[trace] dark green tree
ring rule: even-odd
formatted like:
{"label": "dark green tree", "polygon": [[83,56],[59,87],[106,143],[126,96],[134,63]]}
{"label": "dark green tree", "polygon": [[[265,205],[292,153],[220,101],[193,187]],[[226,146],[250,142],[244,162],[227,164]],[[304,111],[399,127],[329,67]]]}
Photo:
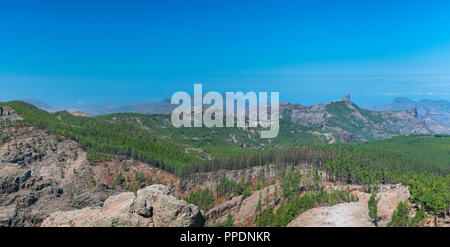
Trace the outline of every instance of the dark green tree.
{"label": "dark green tree", "polygon": [[415,225],[419,223],[426,218],[425,208],[424,207],[420,207],[418,211],[416,212],[414,216],[411,220],[409,226],[412,227],[417,226]]}
{"label": "dark green tree", "polygon": [[377,206],[380,199],[376,197],[376,194],[374,193],[373,192],[368,202],[369,216],[373,221],[376,226],[378,226],[378,217],[379,219],[377,212],[378,209]]}
{"label": "dark green tree", "polygon": [[391,218],[391,222],[389,222],[387,226],[390,227],[407,227],[409,224],[409,216],[410,208],[407,202],[405,201],[401,201],[397,206],[393,213]]}
{"label": "dark green tree", "polygon": [[231,213],[230,212],[227,216],[227,218],[223,225],[223,227],[234,227],[235,225],[234,226],[234,221],[233,217]]}

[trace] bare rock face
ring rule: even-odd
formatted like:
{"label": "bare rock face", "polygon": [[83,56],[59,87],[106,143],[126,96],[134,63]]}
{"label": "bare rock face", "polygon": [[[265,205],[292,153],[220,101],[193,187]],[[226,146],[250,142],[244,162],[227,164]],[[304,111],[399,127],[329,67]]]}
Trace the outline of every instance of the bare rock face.
{"label": "bare rock face", "polygon": [[11,121],[19,120],[23,120],[23,118],[15,112],[12,108],[2,105],[0,105],[0,121],[8,120]]}
{"label": "bare rock face", "polygon": [[208,219],[208,223],[212,224],[217,223],[224,223],[229,213],[231,213],[233,217],[235,226],[252,226],[255,219],[258,213],[257,208],[258,203],[261,202],[261,211],[264,210],[270,206],[274,207],[279,204],[281,197],[281,190],[279,184],[275,184],[277,185],[272,185],[260,190],[256,191],[250,196],[244,199],[243,195],[235,197],[230,200],[221,203],[209,210],[206,214]]}
{"label": "bare rock face", "polygon": [[[348,203],[343,203],[330,207],[323,207],[311,209],[299,216],[288,225],[290,227],[367,227],[374,226],[369,216],[368,203],[371,194],[356,190],[351,193],[359,198],[358,202]],[[398,204],[402,201],[408,201],[410,194],[406,185],[396,184],[398,185],[381,185],[377,195],[380,200],[378,204],[378,214],[380,218],[378,222],[378,226],[386,226],[388,222],[390,222],[392,214]]]}
{"label": "bare rock face", "polygon": [[60,211],[52,213],[49,217],[44,220],[41,226],[46,227],[93,227],[95,222],[97,221],[101,212],[101,208],[84,208],[84,209],[69,211],[64,212]]}
{"label": "bare rock face", "polygon": [[354,202],[350,203],[343,203],[330,207],[325,207],[315,208],[308,211],[302,214],[290,223],[289,222],[288,227],[370,227],[374,226],[371,222],[367,205],[363,203],[359,202]]}
{"label": "bare rock face", "polygon": [[384,111],[380,112],[381,116],[384,120],[382,124],[384,128],[389,129],[395,132],[399,133],[403,135],[420,134],[431,134],[433,133],[426,124],[425,120],[418,118],[417,110],[414,108],[406,111],[390,112],[392,111]]}
{"label": "bare rock face", "polygon": [[[91,206],[99,206],[104,199],[98,200],[84,200],[78,197],[80,191],[89,192],[93,187],[91,180],[85,153],[74,141],[63,138],[59,139],[41,130],[32,127],[12,125],[8,128],[0,128],[0,134],[9,136],[5,142],[0,144],[0,210],[3,214],[4,219],[2,225],[14,227],[29,226],[37,226],[53,212],[75,209],[69,204],[78,200],[80,205],[74,205],[75,208],[84,208],[86,203]],[[0,119],[8,122],[21,117],[13,111],[2,105],[3,113]],[[73,157],[74,152],[78,152],[78,160]],[[112,193],[105,189],[109,197]]]}
{"label": "bare rock face", "polygon": [[76,196],[70,201],[70,205],[69,206],[74,209],[81,209],[87,207],[103,207],[105,201],[112,195],[120,193],[119,191],[116,191],[104,184],[100,184],[93,189],[83,194]]}
{"label": "bare rock face", "polygon": [[82,209],[63,212],[61,211],[53,213],[42,222],[41,226],[46,227],[64,226],[81,227],[99,226],[104,227],[196,227],[203,226],[205,222],[204,215],[198,207],[184,201],[178,200],[174,197],[169,195],[169,190],[166,186],[158,185],[152,185],[140,190],[135,194],[131,192],[125,192],[108,198],[104,203],[103,207],[89,207]]}
{"label": "bare rock face", "polygon": [[[379,226],[386,226],[391,219],[392,214],[396,208],[399,203],[403,201],[408,201],[410,194],[407,186],[399,184],[395,185],[382,185],[378,191],[377,196],[380,200],[378,204],[378,209],[377,213],[381,220],[378,223]],[[357,191],[352,193],[359,198],[359,202],[363,203],[367,206],[371,195],[370,194]]]}
{"label": "bare rock face", "polygon": [[[123,167],[120,159],[110,163],[97,166],[92,165],[87,159],[87,154],[76,142],[70,139],[53,135],[33,126],[13,124],[14,122],[23,118],[14,109],[1,104],[0,128],[0,226],[15,227],[33,227],[40,226],[45,219],[55,212],[64,212],[83,209],[87,207],[92,209],[103,208],[105,200],[124,191],[120,187],[110,188],[105,184],[112,184],[114,178]],[[129,174],[124,176],[131,176],[137,172],[153,174],[166,183],[175,177],[152,168],[148,168],[148,164],[131,162]],[[148,220],[136,222],[135,218],[126,219],[118,216],[104,218],[112,221],[89,222],[93,225],[136,225],[145,226],[149,225]],[[156,188],[162,190],[164,194],[168,195],[168,188]],[[85,221],[75,221],[74,225],[83,225]],[[77,213],[82,214],[93,212],[85,210]],[[156,182],[152,180],[145,183],[150,184]],[[116,173],[108,171],[109,169],[118,171]]]}
{"label": "bare rock face", "polygon": [[7,227],[11,225],[12,225],[12,221],[14,220],[14,216],[16,215],[16,207],[13,205],[12,205],[8,207],[1,207],[0,210],[0,227]]}
{"label": "bare rock face", "polygon": [[228,213],[232,213],[234,215],[236,214],[244,199],[245,198],[241,195],[239,196],[233,197],[232,199],[224,202],[217,205],[211,209],[206,213],[207,218],[213,220],[217,220],[217,218],[220,222],[225,221],[226,217],[227,217]]}
{"label": "bare rock face", "polygon": [[[419,134],[432,134],[433,132],[427,125],[425,120],[418,118],[418,114],[415,108],[403,111],[382,111],[378,112],[365,110],[361,109],[350,101],[350,95],[347,95],[345,98],[325,104],[319,104],[311,106],[299,107],[288,103],[280,104],[280,111],[284,117],[288,117],[294,122],[302,125],[315,127],[319,129],[324,133],[335,133],[339,135],[340,142],[366,142],[370,140],[366,137],[371,137],[375,139],[385,139],[400,134],[404,135]],[[361,132],[366,134],[361,136]],[[329,144],[333,143],[329,141]]]}
{"label": "bare rock face", "polygon": [[255,192],[249,197],[244,200],[241,205],[238,212],[234,218],[235,224],[239,226],[248,226],[252,225],[256,217],[257,212],[256,209],[259,201],[261,201],[262,209],[264,209],[269,206],[270,203],[273,207],[276,202],[278,198],[275,198],[275,192],[277,189],[277,197],[281,194],[281,189],[276,187],[279,185],[272,185],[260,190]]}
{"label": "bare rock face", "polygon": [[137,197],[136,202],[133,206],[135,211],[144,215],[152,215],[155,227],[173,227],[177,226],[188,227],[195,227],[204,226],[205,220],[203,213],[198,207],[181,200],[177,200],[174,196],[167,195],[169,191],[167,187],[160,185],[153,185],[137,192]]}
{"label": "bare rock face", "polygon": [[126,192],[110,197],[105,201],[102,209],[94,223],[93,226],[110,227],[149,227],[153,226],[153,222],[151,218],[147,217],[142,217],[134,213],[132,206],[136,198],[135,194],[131,192]]}

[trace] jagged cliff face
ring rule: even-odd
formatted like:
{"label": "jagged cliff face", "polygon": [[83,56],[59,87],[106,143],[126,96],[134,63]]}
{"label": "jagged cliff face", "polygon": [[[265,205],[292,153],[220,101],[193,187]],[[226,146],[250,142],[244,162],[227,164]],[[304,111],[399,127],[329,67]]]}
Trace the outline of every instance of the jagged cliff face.
{"label": "jagged cliff face", "polygon": [[280,105],[283,117],[290,118],[293,122],[312,127],[316,127],[323,131],[337,134],[340,142],[366,142],[371,140],[384,139],[400,134],[404,135],[417,134],[429,134],[433,133],[426,124],[425,120],[418,118],[416,109],[412,109],[405,111],[388,111],[374,112],[362,109],[350,101],[349,97],[338,101],[330,102],[326,104],[321,104],[310,106],[293,105],[288,103],[284,103]]}
{"label": "jagged cliff face", "polygon": [[395,99],[391,104],[381,105],[369,105],[365,106],[365,108],[376,111],[381,111],[386,110],[397,111],[408,110],[406,109],[416,108],[418,113],[418,117],[424,119],[426,122],[428,127],[436,133],[450,133],[450,102],[442,100],[427,100],[415,101],[407,98],[401,97]]}
{"label": "jagged cliff face", "polygon": [[[57,138],[41,130],[14,122],[22,118],[11,109],[3,105],[0,118],[2,127],[1,126],[0,134],[7,137],[0,144],[0,226],[36,226],[53,211],[71,208],[77,197],[81,191],[89,191],[95,187],[91,181],[85,152],[73,141],[63,138]],[[95,195],[96,199],[88,197],[86,203],[96,203],[103,200],[101,196],[106,197],[112,194],[111,190],[105,189]]]}
{"label": "jagged cliff face", "polygon": [[[94,210],[101,208],[107,199],[125,191],[118,187],[140,188],[146,185],[161,183],[176,185],[178,180],[174,175],[152,167],[145,163],[126,159],[108,160],[99,164],[89,163],[86,157],[86,153],[75,141],[62,137],[57,137],[44,131],[16,121],[23,119],[12,108],[0,105],[0,226],[40,226],[42,222],[54,212],[63,212],[87,208]],[[149,219],[143,220],[138,217],[139,221],[132,221],[129,226],[138,226],[133,223],[149,222]],[[189,219],[181,219],[182,224],[189,224]],[[160,203],[164,203],[166,197],[161,197]],[[165,222],[174,226],[178,222]],[[115,203],[111,201],[113,207]],[[90,211],[86,209],[82,212]],[[116,189],[111,188],[115,185]],[[195,208],[191,208],[193,212]]]}

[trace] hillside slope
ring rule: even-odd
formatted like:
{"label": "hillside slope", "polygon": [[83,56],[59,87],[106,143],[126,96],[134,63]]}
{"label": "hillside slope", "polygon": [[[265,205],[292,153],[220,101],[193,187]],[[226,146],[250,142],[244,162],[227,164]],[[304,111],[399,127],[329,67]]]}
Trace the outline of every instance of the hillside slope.
{"label": "hillside slope", "polygon": [[294,122],[305,126],[318,128],[323,132],[337,133],[339,137],[339,142],[364,142],[389,138],[396,135],[429,134],[433,133],[428,127],[423,119],[418,119],[416,109],[412,109],[405,111],[387,111],[375,112],[363,109],[351,102],[349,96],[344,99],[323,104],[308,106],[294,105],[287,103],[282,104],[280,111],[285,118],[289,118]]}
{"label": "hillside slope", "polygon": [[[22,102],[9,102],[0,106],[0,226],[38,226],[46,219],[47,225],[79,225],[126,226],[158,225],[155,217],[150,219],[144,208],[130,207],[137,201],[134,192],[151,184],[165,184],[172,193],[205,210],[208,224],[226,223],[229,213],[236,218],[235,223],[241,226],[285,226],[302,213],[317,206],[332,206],[338,203],[349,203],[355,200],[344,187],[350,184],[360,185],[363,191],[375,184],[398,183],[412,185],[411,196],[416,202],[423,200],[429,209],[437,201],[449,202],[446,193],[449,183],[448,148],[449,138],[441,135],[400,137],[368,144],[328,145],[284,145],[297,138],[295,133],[310,133],[314,128],[295,124],[288,119],[282,119],[285,131],[280,137],[287,138],[263,145],[272,148],[259,152],[260,147],[245,147],[241,144],[257,140],[252,137],[253,133],[245,129],[204,129],[200,128],[171,130],[167,125],[168,115],[117,114],[98,117],[74,116],[66,112],[49,113]],[[238,155],[224,154],[223,159],[210,160],[203,153],[219,154],[221,146],[224,151],[235,149]],[[108,209],[122,207],[130,209],[127,214]],[[189,168],[188,173],[176,176],[179,167]],[[333,186],[337,183],[345,186],[336,191]],[[430,194],[441,196],[427,202]],[[222,138],[230,134],[236,135],[228,141]],[[174,205],[187,205],[172,198]],[[414,146],[409,153],[408,143]],[[200,153],[199,146],[206,151]],[[109,221],[98,221],[105,218]]]}
{"label": "hillside slope", "polygon": [[408,99],[409,98],[400,97],[395,99],[392,103],[383,105],[368,105],[363,107],[375,111],[383,111],[387,110],[392,111],[400,111],[409,109],[416,108],[418,113],[418,117],[426,120],[429,127],[434,131],[438,133],[450,133],[450,102],[443,100],[426,100],[416,101]]}
{"label": "hillside slope", "polygon": [[[80,212],[95,211],[106,203],[109,208],[117,209],[122,205],[120,200],[114,200],[115,196],[126,191],[134,192],[147,185],[161,183],[174,185],[178,183],[178,178],[162,170],[153,167],[149,164],[135,160],[130,157],[122,157],[114,156],[98,161],[88,160],[89,147],[83,147],[76,141],[60,135],[56,135],[23,121],[24,117],[8,106],[0,104],[0,226],[39,226],[48,217],[56,212]],[[137,219],[128,221],[117,211],[107,213],[109,221],[102,223],[119,226],[141,226],[140,221],[153,222],[147,225],[157,225],[155,215],[150,220],[148,216],[130,215],[130,219]],[[160,218],[169,213],[175,214],[177,205],[182,205],[187,210],[199,212],[197,207],[167,196],[160,198],[159,203],[169,202],[174,205],[174,209],[170,210],[161,209],[158,213]],[[177,216],[177,221],[169,221],[165,220],[165,224],[173,226],[183,226],[193,224],[202,225],[201,215],[195,213],[195,217],[185,218],[181,215]],[[175,190],[173,186],[165,189],[167,193]],[[79,220],[86,221],[87,217]]]}

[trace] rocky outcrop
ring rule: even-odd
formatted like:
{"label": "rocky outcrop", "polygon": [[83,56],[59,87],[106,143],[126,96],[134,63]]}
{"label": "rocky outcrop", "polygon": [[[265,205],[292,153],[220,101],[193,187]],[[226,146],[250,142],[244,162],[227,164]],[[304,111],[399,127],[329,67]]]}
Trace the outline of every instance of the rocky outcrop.
{"label": "rocky outcrop", "polygon": [[418,118],[418,116],[416,108],[414,108],[404,111],[384,111],[377,113],[384,119],[382,123],[383,128],[390,130],[403,135],[420,134],[432,134],[432,131],[428,127],[423,119]]}
{"label": "rocky outcrop", "polygon": [[343,203],[330,207],[321,207],[312,209],[302,214],[292,222],[288,224],[288,227],[369,227],[374,226],[371,221],[368,214],[369,213],[367,205],[363,203],[359,202],[353,202],[351,203]]}
{"label": "rocky outcrop", "polygon": [[7,227],[12,225],[17,212],[16,211],[16,207],[13,205],[11,205],[7,207],[0,207],[0,227]]}
{"label": "rocky outcrop", "polygon": [[196,206],[188,203],[184,201],[178,200],[174,197],[169,195],[169,190],[166,186],[158,185],[153,185],[137,191],[137,193],[125,192],[108,198],[104,203],[103,207],[90,207],[65,212],[61,211],[53,213],[42,222],[41,226],[46,227],[64,226],[79,227],[90,227],[94,226],[109,227],[199,227],[204,225],[205,219],[201,210]]}
{"label": "rocky outcrop", "polygon": [[126,185],[125,189],[132,188],[139,188],[156,183],[173,184],[172,190],[178,184],[175,176],[143,162],[117,157],[113,160],[95,164],[88,161],[86,152],[74,141],[67,138],[55,136],[40,129],[24,124],[14,124],[15,120],[23,119],[14,110],[2,104],[2,113],[0,120],[0,225],[13,227],[38,226],[52,213],[60,211],[68,211],[78,209],[103,207],[105,200],[124,191],[121,184],[116,184],[112,189],[114,181],[120,174],[124,177],[123,181]]}
{"label": "rocky outcrop", "polygon": [[402,111],[407,110],[413,108],[417,109],[418,117],[423,119],[427,122],[427,126],[435,132],[435,133],[450,134],[450,102],[443,100],[427,100],[415,101],[407,98],[401,97],[395,99],[391,104],[383,105],[369,105],[365,106],[365,108],[376,111]]}
{"label": "rocky outcrop", "polygon": [[239,182],[242,178],[246,178],[249,176],[254,177],[258,176],[263,173],[267,181],[278,178],[281,171],[281,169],[275,165],[272,164],[267,166],[254,166],[249,168],[243,169],[231,170],[225,169],[208,172],[197,173],[189,175],[180,181],[180,186],[177,186],[176,190],[183,196],[188,196],[190,191],[195,191],[199,189],[211,188],[215,188],[220,181],[222,177]]}
{"label": "rocky outcrop", "polygon": [[206,217],[212,221],[217,221],[221,222],[225,221],[226,218],[229,212],[233,215],[236,215],[237,211],[242,204],[244,198],[241,194],[240,196],[233,197],[232,199],[228,200],[217,205],[211,209],[206,213]]}
{"label": "rocky outcrop", "polygon": [[[37,226],[51,213],[55,211],[72,209],[70,202],[82,192],[88,192],[94,187],[91,179],[85,152],[74,141],[62,138],[58,138],[42,131],[29,126],[12,124],[7,128],[0,129],[0,133],[8,136],[7,142],[0,144],[0,209],[3,213],[3,222],[9,226]],[[3,106],[3,118],[8,117],[10,121],[21,118],[9,108],[7,114]],[[98,201],[92,201],[91,205],[98,203]],[[76,152],[77,158],[73,157]]]}
{"label": "rocky outcrop", "polygon": [[75,209],[81,209],[87,207],[103,207],[105,200],[109,198],[111,196],[120,193],[120,191],[111,189],[111,188],[104,184],[99,184],[101,185],[97,186],[93,189],[83,194],[75,196],[70,202],[70,206]]}
{"label": "rocky outcrop", "polygon": [[[303,125],[320,129],[323,135],[330,133],[337,133],[340,137],[339,142],[366,142],[372,139],[384,139],[389,138],[395,135],[428,134],[433,133],[423,119],[418,118],[417,110],[413,109],[402,111],[385,111],[377,112],[361,109],[350,101],[350,96],[348,95],[343,99],[325,104],[319,104],[311,106],[302,106],[285,103],[280,104],[280,111],[283,117],[289,118],[294,122]],[[329,140],[330,145],[335,141]]]}
{"label": "rocky outcrop", "polygon": [[23,118],[19,115],[11,108],[7,106],[3,105],[0,104],[0,121],[8,121],[23,120]]}
{"label": "rocky outcrop", "polygon": [[[371,194],[362,192],[362,187],[355,186],[354,190],[350,192],[358,198],[358,202],[346,203],[342,203],[329,207],[322,207],[309,210],[299,216],[288,225],[290,227],[370,227],[374,225],[369,217],[368,202]],[[378,222],[378,226],[386,226],[388,222],[390,222],[392,214],[398,204],[402,201],[407,201],[410,195],[407,186],[399,184],[397,185],[381,185],[376,197],[380,198],[378,205],[378,211],[377,213],[380,218]]]}
{"label": "rocky outcrop", "polygon": [[[246,198],[242,196],[233,197],[232,199],[223,202],[211,209],[206,213],[208,223],[212,224],[217,223],[223,223],[227,218],[228,214],[232,214],[235,226],[252,226],[255,219],[257,215],[265,209],[270,206],[274,207],[278,205],[281,199],[281,190],[278,184],[274,185],[271,185],[263,189],[256,191],[250,196]],[[260,201],[261,208],[259,213],[257,210],[257,206]]]}
{"label": "rocky outcrop", "polygon": [[[386,226],[388,222],[390,222],[391,217],[398,204],[402,201],[408,201],[410,194],[407,186],[399,184],[394,185],[381,185],[379,190],[377,193],[377,197],[381,199],[378,204],[378,209],[377,213],[380,218],[378,225],[381,226]],[[366,205],[367,208],[368,201],[371,195],[360,191],[351,192],[358,197],[360,202]]]}
{"label": "rocky outcrop", "polygon": [[[261,211],[268,207],[270,205],[275,206],[279,202],[281,194],[281,190],[279,185],[272,185],[260,190],[255,192],[249,197],[244,200],[238,210],[234,220],[236,225],[241,226],[251,226],[256,218],[257,213],[257,207],[259,200],[261,203]],[[274,192],[277,191],[277,193]]]}

